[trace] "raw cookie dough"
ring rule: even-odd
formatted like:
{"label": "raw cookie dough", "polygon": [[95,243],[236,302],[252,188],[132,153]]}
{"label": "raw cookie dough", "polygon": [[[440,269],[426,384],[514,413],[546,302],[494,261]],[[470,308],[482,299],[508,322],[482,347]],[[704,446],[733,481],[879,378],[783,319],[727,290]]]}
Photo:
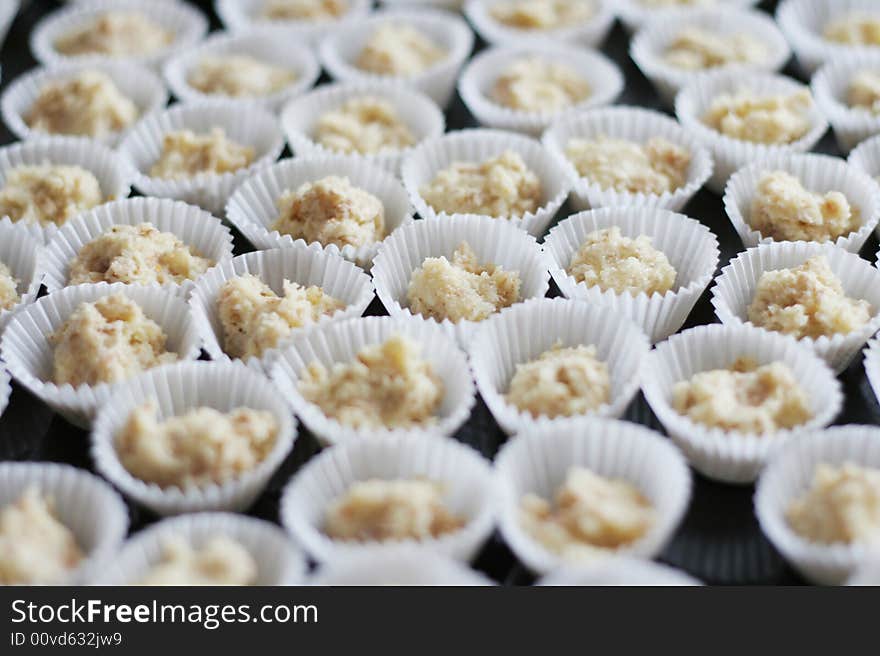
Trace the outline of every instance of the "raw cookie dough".
{"label": "raw cookie dough", "polygon": [[527,56],[515,60],[504,69],[496,80],[490,94],[491,99],[504,106],[517,111],[552,113],[572,106],[589,97],[591,93],[590,83],[571,66],[539,56]]}
{"label": "raw cookie dough", "polygon": [[20,301],[20,296],[17,291],[19,280],[15,278],[7,265],[0,260],[0,312],[13,308]]}
{"label": "raw cookie dough", "polygon": [[338,18],[348,12],[350,8],[348,0],[266,0],[262,6],[261,15],[265,18],[279,20],[294,20],[315,21]]}
{"label": "raw cookie dough", "polygon": [[393,105],[384,99],[374,96],[362,96],[349,99],[339,107],[321,114],[315,124],[313,140],[318,144],[330,150],[345,153],[373,154],[404,149],[416,143],[416,139],[408,126],[402,121]]}
{"label": "raw cookie dough", "polygon": [[875,46],[880,45],[880,13],[860,11],[850,11],[828,23],[823,32],[825,39],[842,44],[857,46]]}
{"label": "raw cookie dough", "polygon": [[127,379],[144,370],[178,360],[178,354],[166,349],[166,335],[158,324],[146,316],[139,305],[119,292],[90,302],[81,303],[70,316],[49,338],[54,349],[52,382],[59,385],[68,384],[74,386],[116,382]]}
{"label": "raw cookie dough", "polygon": [[252,357],[260,357],[269,349],[274,348],[296,329],[318,321],[322,316],[328,316],[345,307],[343,302],[327,294],[318,286],[305,287],[285,279],[283,283],[283,295],[279,296],[258,277],[252,274],[245,274],[226,281],[219,290],[217,301],[217,309],[223,329],[224,339],[224,350],[230,357],[246,359]]}
{"label": "raw cookie dough", "polygon": [[254,558],[245,547],[229,537],[217,535],[205,541],[201,547],[192,546],[182,538],[166,539],[162,545],[162,559],[137,583],[141,585],[176,585],[181,586],[210,585],[252,585],[256,583],[258,568]]}
{"label": "raw cookie dough", "polygon": [[407,302],[412,313],[442,321],[447,319],[455,323],[462,320],[481,321],[501,309],[517,302],[520,296],[521,280],[518,271],[505,271],[502,266],[489,263],[480,264],[475,254],[467,242],[462,242],[456,249],[450,261],[444,256],[426,258],[418,268],[413,271],[407,291]]}
{"label": "raw cookie dough", "polygon": [[54,46],[59,53],[70,56],[89,55],[102,55],[114,57],[128,57],[149,55],[170,45],[175,37],[174,33],[141,13],[134,11],[107,11],[99,16],[90,24],[72,31],[56,40]]}
{"label": "raw cookie dough", "polygon": [[724,135],[735,139],[765,144],[788,144],[801,138],[811,129],[810,110],[813,102],[809,90],[803,89],[791,94],[760,95],[748,89],[742,89],[734,93],[725,93],[718,96],[712,103],[702,119],[705,124]]}
{"label": "raw cookie dough", "polygon": [[346,493],[331,504],[325,513],[324,532],[330,539],[363,542],[376,542],[432,539],[457,530],[464,526],[464,521],[449,510],[444,502],[442,485],[432,481],[422,480],[393,480],[372,479],[353,483]]}
{"label": "raw cookie dough", "polygon": [[189,130],[174,131],[166,134],[163,139],[162,151],[158,160],[152,167],[149,174],[151,177],[174,180],[185,180],[203,174],[212,174],[217,175],[240,170],[247,167],[254,161],[255,151],[253,147],[242,145],[228,138],[222,128],[214,127],[206,134],[197,134]]}
{"label": "raw cookie dough", "polygon": [[431,38],[411,25],[390,23],[386,23],[377,28],[369,38],[360,53],[355,63],[358,68],[378,75],[401,76],[407,77],[421,73],[447,57],[447,51],[434,43]]}
{"label": "raw cookie dough", "polygon": [[12,221],[44,225],[61,225],[78,214],[105,202],[100,185],[93,173],[77,166],[43,164],[18,166],[7,171],[5,181],[0,191],[0,216],[8,216]]}
{"label": "raw cookie dough", "polygon": [[850,81],[847,92],[847,102],[852,108],[864,109],[875,114],[880,114],[880,71],[874,70],[866,69],[857,72]]}
{"label": "raw cookie dough", "polygon": [[265,96],[281,90],[295,81],[296,75],[293,71],[283,67],[274,65],[251,56],[243,55],[220,55],[203,57],[187,78],[188,85],[206,94],[241,98]]}
{"label": "raw cookie dough", "polygon": [[594,16],[596,8],[593,2],[589,0],[505,0],[492,3],[489,8],[489,15],[499,22],[514,28],[526,30],[546,30],[569,26],[586,22]]}
{"label": "raw cookie dough", "polygon": [[299,385],[299,391],[307,401],[317,405],[326,416],[352,428],[408,428],[428,425],[434,421],[444,395],[444,383],[434,372],[430,363],[421,356],[421,347],[405,337],[393,336],[383,343],[363,347],[352,362],[333,364],[329,370],[316,360],[303,372]]}
{"label": "raw cookie dough", "polygon": [[680,414],[699,424],[728,431],[765,434],[802,425],[812,417],[807,396],[790,368],[781,361],[760,365],[748,358],[739,358],[727,369],[716,369],[697,373],[689,380],[676,383],[672,391],[672,407]]}
{"label": "raw cookie dough", "polygon": [[761,41],[747,33],[736,33],[728,35],[692,25],[683,28],[668,45],[663,56],[667,64],[686,70],[698,71],[733,64],[750,64],[759,63],[767,58],[767,48]]}
{"label": "raw cookie dough", "polygon": [[184,243],[173,233],[160,231],[149,222],[136,225],[114,225],[103,234],[84,245],[70,264],[68,285],[102,282],[121,282],[131,284],[180,284],[188,280],[194,280],[215,264],[212,260],[202,257],[195,250]]}
{"label": "raw cookie dough", "polygon": [[806,260],[801,266],[764,272],[758,282],[756,292],[748,309],[748,320],[757,326],[801,338],[806,337],[815,339],[824,335],[846,334],[861,328],[871,319],[874,311],[867,301],[847,297],[840,280],[831,269],[824,255],[819,255]]}

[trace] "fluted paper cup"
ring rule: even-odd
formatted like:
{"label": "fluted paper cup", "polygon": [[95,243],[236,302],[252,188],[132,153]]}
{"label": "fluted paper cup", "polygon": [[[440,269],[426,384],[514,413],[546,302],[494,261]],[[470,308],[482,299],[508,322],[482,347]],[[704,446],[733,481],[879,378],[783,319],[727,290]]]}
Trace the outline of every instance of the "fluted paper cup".
{"label": "fluted paper cup", "polygon": [[420,321],[437,326],[449,336],[465,346],[481,323],[465,320],[454,323],[448,319],[439,322],[435,319],[414,315],[408,306],[407,293],[413,271],[420,267],[426,258],[443,256],[449,259],[462,242],[467,242],[476,255],[479,262],[500,265],[507,271],[518,271],[521,280],[520,299],[543,298],[549,289],[549,274],[550,262],[533,237],[509,223],[481,216],[456,215],[443,220],[414,222],[397,230],[383,242],[374,261],[372,273],[377,295],[386,309],[392,316],[417,317]]}
{"label": "fluted paper cup", "polygon": [[[458,83],[459,94],[467,107],[480,124],[492,128],[518,131],[537,136],[557,117],[568,112],[613,104],[624,88],[624,77],[617,65],[601,53],[566,44],[535,43],[518,46],[504,46],[490,47],[474,57],[463,70]],[[512,62],[523,58],[537,58],[543,61],[557,62],[570,68],[589,85],[589,95],[571,106],[560,110],[540,111],[536,112],[509,108],[492,98],[491,93],[498,79]]]}
{"label": "fluted paper cup", "polygon": [[50,335],[61,326],[81,303],[90,302],[115,293],[121,293],[140,305],[145,315],[159,325],[167,337],[166,348],[185,360],[198,358],[200,351],[200,340],[185,302],[175,295],[159,288],[133,285],[99,283],[65,288],[42,298],[16,312],[7,326],[0,340],[0,355],[14,379],[70,422],[82,427],[89,426],[97,410],[107,402],[119,383],[102,383],[94,386],[82,385],[75,387],[69,384],[59,385],[51,382],[54,349],[49,341]]}
{"label": "fluted paper cup", "polygon": [[[608,206],[631,205],[680,211],[684,206],[709,179],[713,171],[713,162],[708,150],[673,119],[659,112],[637,107],[621,106],[595,109],[565,115],[552,123],[542,137],[545,147],[562,165],[573,184],[571,199],[578,210]],[[675,190],[661,194],[632,193],[603,187],[580,174],[564,152],[571,138],[595,139],[602,136],[633,141],[642,144],[655,137],[660,137],[688,151],[691,157],[685,184]]]}
{"label": "fluted paper cup", "polygon": [[811,89],[816,102],[830,123],[835,135],[838,145],[842,151],[848,152],[864,140],[880,133],[880,115],[867,108],[851,106],[848,101],[848,91],[854,75],[864,70],[873,71],[880,70],[880,51],[873,51],[842,56],[824,65],[816,72],[811,81]]}
{"label": "fluted paper cup", "polygon": [[[640,29],[667,21],[672,13],[676,11],[675,5],[669,5],[651,6],[642,0],[618,0],[616,8],[617,14],[625,28],[630,32],[634,32]],[[714,0],[715,3],[734,8],[744,9],[757,4],[761,0]]]}
{"label": "fluted paper cup", "polygon": [[564,567],[554,571],[540,579],[537,584],[543,586],[695,586],[703,584],[683,571],[660,563],[624,556],[616,556],[578,567]]}
{"label": "fluted paper cup", "polygon": [[0,509],[16,502],[28,488],[35,487],[39,493],[52,498],[57,519],[72,532],[84,556],[83,560],[69,575],[68,580],[58,582],[64,585],[81,584],[88,580],[106,560],[112,558],[126,534],[128,527],[128,511],[122,499],[105,482],[93,475],[68,465],[32,462],[0,462]]}
{"label": "fluted paper cup", "polygon": [[[850,152],[847,162],[854,168],[865,173],[869,176],[876,182],[880,182],[880,135],[866,139]],[[880,230],[875,229],[875,234],[880,233]]]}
{"label": "fluted paper cup", "polygon": [[[277,201],[288,190],[295,191],[302,185],[330,176],[347,177],[351,184],[370,193],[382,202],[384,209],[385,233],[389,235],[400,226],[411,222],[412,218],[409,199],[397,178],[383,168],[374,166],[368,161],[336,156],[300,157],[283,160],[265,168],[242,184],[229,199],[226,209],[227,219],[258,249],[286,247],[298,242],[305,243],[304,239],[295,239],[287,233],[283,235],[271,227],[279,217]],[[369,267],[381,242],[358,246],[349,244],[339,248],[336,244],[321,245],[325,251],[341,256],[365,268]]]}
{"label": "fluted paper cup", "polygon": [[1,369],[0,372],[0,418],[8,405],[12,391],[11,386],[11,377],[5,369]]}
{"label": "fluted paper cup", "polygon": [[16,290],[19,296],[18,302],[9,309],[0,309],[0,335],[16,310],[33,302],[37,298],[44,276],[44,269],[41,265],[41,258],[42,246],[30,236],[28,232],[5,219],[0,221],[0,262],[8,268],[13,278],[18,281]]}
{"label": "fluted paper cup", "polygon": [[195,547],[200,547],[213,538],[224,537],[235,541],[248,551],[257,567],[256,585],[272,586],[301,584],[305,576],[306,564],[303,556],[280,528],[269,522],[236,514],[211,512],[187,515],[166,519],[139,532],[124,543],[120,551],[112,561],[107,563],[103,571],[92,578],[89,583],[102,586],[136,584],[147,576],[163,559],[163,548],[169,541],[182,539]]}
{"label": "fluted paper cup", "polygon": [[[622,554],[647,559],[656,556],[668,542],[682,519],[690,498],[691,478],[686,462],[677,449],[660,435],[639,425],[621,421],[579,418],[563,423],[521,433],[504,446],[495,461],[495,472],[499,488],[500,530],[504,539],[521,562],[537,574],[547,574],[565,564],[563,558],[551,552],[525,531],[520,522],[520,505],[524,494],[534,494],[551,501],[571,467],[584,467],[601,476],[624,480],[638,488],[651,504],[655,514],[654,521],[641,538],[621,548],[607,551],[607,558]],[[597,552],[597,560],[605,559]]]}
{"label": "fluted paper cup", "polygon": [[18,12],[21,4],[20,0],[3,0],[0,4],[0,47],[1,47]]}
{"label": "fluted paper cup", "polygon": [[[255,274],[279,296],[283,296],[283,284],[286,279],[304,286],[318,285],[326,293],[344,303],[345,307],[319,319],[317,325],[361,316],[375,296],[371,278],[357,267],[344,259],[321,249],[317,244],[306,245],[301,240],[285,248],[254,252],[236,257],[217,266],[200,279],[190,296],[190,307],[205,348],[212,360],[226,363],[234,359],[224,351],[225,336],[217,305],[218,295],[225,282],[245,274]],[[244,363],[258,371],[267,370],[278,349],[283,347],[285,340],[259,357],[250,357]],[[316,324],[306,324],[303,329],[311,328]],[[293,333],[302,331],[294,328]]]}
{"label": "fluted paper cup", "polygon": [[[695,469],[713,479],[740,484],[753,482],[770,456],[789,439],[797,439],[806,431],[819,429],[831,423],[842,407],[841,386],[828,366],[805,346],[788,337],[745,326],[724,326],[715,324],[687,330],[658,345],[649,357],[644,371],[642,389],[651,408],[673,440],[684,452]],[[747,433],[706,426],[678,413],[672,406],[673,387],[676,383],[689,380],[698,373],[718,369],[727,369],[740,357],[750,358],[760,365],[781,362],[789,368],[807,396],[812,417],[802,425],[768,434]]]}
{"label": "fluted paper cup", "polygon": [[[550,274],[565,297],[604,306],[635,321],[653,342],[661,341],[680,328],[711,281],[719,262],[718,239],[708,228],[694,219],[662,209],[631,207],[612,207],[578,213],[566,218],[551,230],[544,241],[543,250],[554,260]],[[635,238],[642,235],[650,237],[653,246],[665,255],[677,273],[672,289],[664,293],[619,293],[578,281],[567,272],[572,259],[588,236],[595,231],[617,226],[624,237]]]}
{"label": "fluted paper cup", "polygon": [[[175,106],[165,111],[152,114],[136,124],[120,144],[119,152],[131,162],[138,172],[132,184],[144,195],[181,200],[201,207],[215,214],[221,214],[228,198],[241,183],[275,161],[283,150],[284,140],[275,116],[268,111],[253,105],[239,106],[223,101],[206,101]],[[247,167],[224,173],[203,173],[190,178],[175,180],[152,177],[149,172],[162,153],[164,136],[171,131],[190,130],[198,134],[207,132],[215,127],[221,127],[229,139],[239,144],[252,147],[255,152],[254,161]]]}
{"label": "fluted paper cup", "polygon": [[297,41],[311,47],[317,46],[323,36],[346,24],[362,20],[371,12],[371,0],[348,0],[348,10],[339,17],[313,20],[303,19],[273,19],[262,16],[261,12],[266,0],[214,0],[214,9],[224,27],[228,30],[234,32],[242,31],[255,27],[277,26],[295,33]]}
{"label": "fluted paper cup", "polygon": [[836,246],[857,254],[876,227],[880,213],[880,188],[871,177],[838,158],[816,154],[782,153],[772,155],[745,166],[732,175],[725,188],[723,203],[728,217],[747,248],[763,243],[771,243],[775,240],[752,228],[749,222],[751,207],[760,179],[765,173],[781,170],[796,176],[807,190],[819,194],[835,191],[843,193],[852,208],[858,211],[859,227],[854,231],[839,237],[833,242]]}
{"label": "fluted paper cup", "polygon": [[[334,79],[344,81],[385,81],[417,89],[432,99],[441,107],[446,107],[452,99],[459,71],[471,52],[474,37],[466,22],[458,15],[438,9],[425,8],[411,9],[381,9],[362,20],[349,23],[329,33],[320,44],[320,56],[324,68]],[[444,58],[423,71],[410,76],[381,75],[358,68],[356,61],[365,45],[377,29],[388,24],[411,26],[448,53]]]}
{"label": "fluted paper cup", "polygon": [[880,327],[880,271],[856,255],[833,245],[805,242],[777,242],[770,244],[763,244],[741,253],[722,269],[712,290],[712,302],[717,317],[725,324],[751,324],[747,317],[747,310],[752,301],[759,280],[763,272],[798,266],[811,257],[818,255],[825,255],[833,272],[841,281],[845,293],[849,298],[864,299],[871,305],[872,317],[862,328],[847,334],[837,334],[813,339],[805,337],[799,340],[827,362],[836,373],[842,372],[865,343]]}
{"label": "fluted paper cup", "polygon": [[[336,444],[352,440],[359,441],[385,435],[399,435],[418,440],[453,434],[467,419],[475,400],[475,390],[464,352],[438,328],[422,321],[397,317],[368,317],[331,323],[293,337],[285,348],[279,351],[271,368],[271,377],[303,423],[323,444]],[[421,348],[420,357],[427,361],[436,375],[443,383],[443,398],[432,423],[410,428],[352,428],[324,414],[320,407],[306,400],[299,391],[299,381],[306,368],[316,362],[329,369],[336,363],[351,363],[362,348],[383,343],[395,335],[410,339]]]}
{"label": "fluted paper cup", "polygon": [[[363,440],[335,446],[310,461],[288,484],[282,496],[280,512],[282,524],[318,562],[331,562],[368,554],[379,554],[387,549],[403,546],[417,546],[462,561],[472,561],[494,528],[496,491],[490,463],[470,447],[450,439],[412,439],[397,436]],[[452,514],[465,522],[462,527],[437,537],[386,541],[348,541],[330,538],[323,529],[327,509],[332,503],[345,495],[353,484],[373,479],[388,480],[428,480],[441,485],[444,504]]]}
{"label": "fluted paper cup", "polygon": [[815,583],[830,585],[840,585],[861,565],[868,564],[876,555],[876,545],[840,542],[829,544],[813,542],[795,532],[788,523],[786,513],[792,502],[806,494],[812,482],[816,466],[820,464],[839,465],[850,463],[866,467],[880,468],[880,433],[876,426],[849,425],[831,428],[801,436],[791,441],[773,458],[760,478],[755,495],[756,514],[762,530],[781,555],[806,578]]}
{"label": "fluted paper cup", "polygon": [[423,547],[402,546],[396,547],[390,546],[379,551],[364,553],[333,560],[321,565],[309,580],[309,584],[315,586],[354,586],[403,585],[426,586],[489,586],[495,584],[491,579],[459,562]]}
{"label": "fluted paper cup", "polygon": [[871,586],[875,587],[880,585],[880,558],[873,554],[868,558],[868,562],[859,565],[851,576],[847,580],[846,585],[851,586]]}

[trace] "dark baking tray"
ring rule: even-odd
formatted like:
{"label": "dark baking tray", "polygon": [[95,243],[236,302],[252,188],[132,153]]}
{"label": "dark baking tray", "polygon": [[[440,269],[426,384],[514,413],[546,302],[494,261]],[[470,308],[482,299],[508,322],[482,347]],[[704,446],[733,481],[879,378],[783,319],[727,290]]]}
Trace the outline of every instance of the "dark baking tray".
{"label": "dark baking tray", "polygon": [[[753,487],[719,484],[695,474],[692,500],[685,519],[660,560],[683,569],[706,582],[716,584],[797,584],[803,582],[762,535],[753,513]],[[69,424],[15,382],[9,407],[0,419],[0,460],[31,460],[64,462],[92,471],[88,449],[88,433]],[[27,43],[32,28],[42,15],[64,4],[47,0],[30,0],[16,18],[1,54],[3,86],[35,65]],[[601,49],[621,66],[627,85],[618,103],[662,109],[653,88],[628,57],[629,37],[618,23]],[[319,448],[313,436],[302,426],[294,449],[248,514],[277,523],[279,496],[284,485]],[[880,424],[880,408],[867,382],[860,357],[841,375],[846,401],[837,423]],[[720,239],[722,267],[743,247],[727,220],[719,196],[703,189],[683,211],[710,227]],[[496,533],[479,555],[474,565],[500,583],[514,585],[531,584],[532,577]],[[494,456],[505,437],[480,399],[472,415],[455,437],[479,450],[489,458]],[[627,411],[626,418],[663,431],[640,394]],[[458,97],[447,112],[448,130],[476,125]],[[685,328],[717,321],[705,293],[689,318]],[[132,533],[158,520],[151,512],[129,502]],[[815,151],[841,155],[829,131]],[[212,30],[221,27],[208,1],[194,2],[210,17]],[[246,239],[235,233],[235,254],[252,250]],[[873,236],[862,250],[869,260],[877,250],[877,242]],[[15,140],[4,125],[0,127],[0,139],[4,145]],[[385,314],[383,306],[375,299],[367,314]],[[792,63],[784,72],[794,77],[805,79]],[[775,2],[763,2],[760,7],[772,12]],[[564,218],[571,210],[564,206],[556,218]]]}

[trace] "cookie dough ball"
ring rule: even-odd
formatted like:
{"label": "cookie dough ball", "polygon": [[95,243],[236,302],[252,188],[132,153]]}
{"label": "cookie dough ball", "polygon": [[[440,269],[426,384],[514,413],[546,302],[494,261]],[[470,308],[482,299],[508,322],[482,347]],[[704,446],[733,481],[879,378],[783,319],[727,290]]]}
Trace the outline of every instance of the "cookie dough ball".
{"label": "cookie dough ball", "polygon": [[208,134],[197,134],[189,130],[174,131],[164,135],[162,150],[159,158],[149,171],[151,177],[173,180],[185,180],[201,175],[218,175],[236,171],[248,167],[255,160],[255,152],[254,148],[240,144],[228,138],[223,128],[213,127]]}
{"label": "cookie dough ball", "polygon": [[416,139],[410,129],[400,118],[395,108],[390,102],[375,96],[363,96],[349,99],[339,107],[321,114],[316,121],[313,137],[316,143],[332,151],[368,155],[401,150],[416,144]]}

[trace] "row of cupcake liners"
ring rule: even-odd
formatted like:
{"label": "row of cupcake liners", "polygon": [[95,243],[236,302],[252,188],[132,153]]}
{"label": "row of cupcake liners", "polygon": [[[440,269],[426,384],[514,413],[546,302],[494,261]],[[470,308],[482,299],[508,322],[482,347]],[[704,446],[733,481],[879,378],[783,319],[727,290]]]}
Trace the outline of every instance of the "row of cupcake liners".
{"label": "row of cupcake liners", "polygon": [[[676,14],[676,8],[668,4],[658,3],[647,3],[640,0],[618,0],[616,8],[617,13],[624,27],[631,33],[635,33],[644,28],[670,21]],[[748,9],[758,4],[760,0],[725,0],[724,5],[735,9]]]}

